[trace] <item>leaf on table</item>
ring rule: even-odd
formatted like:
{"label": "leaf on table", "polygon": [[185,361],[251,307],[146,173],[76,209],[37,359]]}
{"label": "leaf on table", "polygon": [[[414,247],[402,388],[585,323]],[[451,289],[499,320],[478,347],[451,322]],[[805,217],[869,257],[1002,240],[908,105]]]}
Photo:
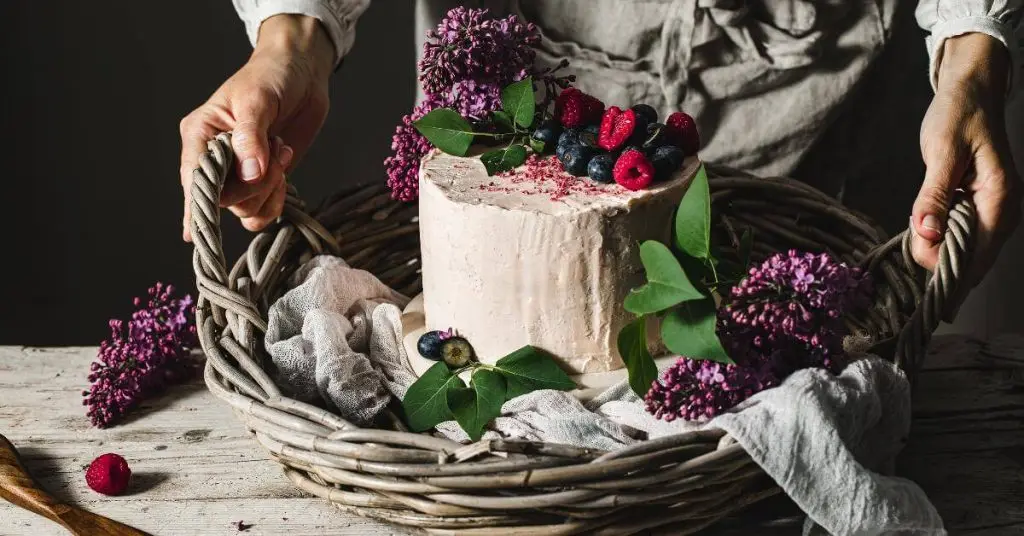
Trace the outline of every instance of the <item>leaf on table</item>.
{"label": "leaf on table", "polygon": [[408,424],[413,431],[419,432],[428,430],[440,423],[455,418],[448,406],[448,393],[451,389],[463,386],[462,380],[452,374],[445,362],[438,362],[427,370],[420,378],[409,387],[402,401],[403,408]]}
{"label": "leaf on table", "polygon": [[705,297],[691,282],[678,260],[668,247],[656,241],[646,241],[640,245],[640,256],[646,273],[647,283],[640,287],[630,291],[625,300],[624,306],[627,311],[640,315],[655,313],[665,310],[686,301],[700,299]]}
{"label": "leaf on table", "polygon": [[465,156],[475,136],[472,127],[469,122],[454,110],[446,108],[439,108],[431,111],[421,118],[413,122],[414,127],[434,146],[445,153],[457,156]]}
{"label": "leaf on table", "polygon": [[666,346],[671,352],[694,359],[706,359],[725,364],[735,364],[724,349],[716,332],[717,314],[714,297],[708,297],[701,300],[685,302],[668,313],[662,321],[661,330],[662,338]]}
{"label": "leaf on table", "polygon": [[642,399],[650,389],[652,384],[658,377],[658,371],[654,360],[647,347],[646,326],[646,317],[640,317],[624,327],[619,333],[617,339],[617,347],[627,369],[630,388]]}
{"label": "leaf on table", "polygon": [[536,390],[551,389],[565,391],[575,389],[576,385],[547,352],[532,346],[525,346],[498,360],[494,365],[494,369],[503,375],[507,385],[507,398],[511,399]]}

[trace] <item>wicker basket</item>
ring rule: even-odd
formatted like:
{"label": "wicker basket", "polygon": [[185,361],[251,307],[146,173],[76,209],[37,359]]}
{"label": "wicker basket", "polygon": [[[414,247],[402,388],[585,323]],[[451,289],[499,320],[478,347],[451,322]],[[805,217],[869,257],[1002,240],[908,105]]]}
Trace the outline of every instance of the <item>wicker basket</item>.
{"label": "wicker basket", "polygon": [[[213,139],[193,176],[191,229],[195,245],[194,264],[199,291],[197,319],[201,344],[207,358],[205,381],[212,392],[230,405],[298,488],[327,499],[344,511],[441,534],[627,534],[655,527],[670,527],[671,534],[690,534],[780,491],[734,440],[719,431],[689,433],[652,440],[611,452],[546,443],[498,440],[465,445],[432,435],[411,433],[390,411],[376,429],[360,428],[320,408],[282,396],[263,366],[268,358],[262,344],[268,306],[286,290],[281,287],[298,265],[315,253],[342,255],[354,267],[366,269],[408,296],[419,291],[417,206],[393,202],[382,186],[369,186],[333,197],[310,217],[291,189],[280,224],[258,235],[230,272],[223,252],[220,228],[219,192],[232,163],[229,133]],[[892,359],[912,377],[919,367],[933,330],[958,301],[955,294],[968,260],[975,217],[972,205],[961,198],[951,212],[937,270],[932,276],[918,269],[910,257],[908,232],[888,240],[881,229],[815,189],[790,179],[764,179],[709,166],[716,244],[737,244],[738,228],[753,227],[757,237],[755,259],[790,248],[830,252],[870,270],[875,280],[875,306],[861,318],[849,319],[851,327],[874,338],[875,352]]]}

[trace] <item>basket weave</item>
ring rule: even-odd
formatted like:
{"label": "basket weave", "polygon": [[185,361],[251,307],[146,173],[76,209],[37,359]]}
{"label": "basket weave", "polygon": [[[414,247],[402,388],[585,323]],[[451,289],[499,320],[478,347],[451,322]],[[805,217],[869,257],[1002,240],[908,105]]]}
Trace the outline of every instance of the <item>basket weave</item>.
{"label": "basket weave", "polygon": [[[299,265],[316,253],[340,254],[352,266],[374,272],[382,281],[409,296],[419,292],[417,206],[392,202],[382,185],[360,188],[334,197],[309,216],[291,187],[280,224],[256,236],[247,251],[229,271],[222,247],[219,201],[221,187],[233,164],[229,133],[211,140],[193,177],[191,230],[195,246],[194,265],[199,291],[197,320],[200,343],[207,357],[205,380],[211,392],[229,404],[298,488],[329,500],[341,510],[439,534],[627,534],[655,527],[670,527],[673,534],[690,534],[780,491],[737,443],[721,431],[703,431],[660,438],[611,452],[547,443],[490,439],[467,446],[428,434],[411,433],[391,411],[375,429],[360,428],[320,408],[284,397],[264,368],[269,359],[263,346],[268,306],[285,291],[284,282]],[[875,306],[861,317],[848,319],[850,327],[877,340],[874,351],[897,362],[911,377],[918,370],[933,330],[953,308],[972,246],[975,212],[969,201],[961,198],[951,211],[936,273],[920,271],[910,256],[908,231],[888,240],[881,229],[815,189],[787,178],[763,179],[709,165],[716,243],[733,248],[743,227],[755,229],[755,260],[789,248],[829,252],[848,262],[863,266],[875,276]]]}

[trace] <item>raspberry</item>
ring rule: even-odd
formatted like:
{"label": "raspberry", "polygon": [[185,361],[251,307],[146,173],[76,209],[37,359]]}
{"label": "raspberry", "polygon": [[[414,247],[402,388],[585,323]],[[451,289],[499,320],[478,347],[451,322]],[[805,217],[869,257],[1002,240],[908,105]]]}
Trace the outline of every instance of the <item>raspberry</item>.
{"label": "raspberry", "polygon": [[634,191],[644,189],[652,183],[655,175],[655,168],[641,151],[634,149],[627,149],[620,156],[613,167],[613,175],[616,182],[627,189]]}
{"label": "raspberry", "polygon": [[559,119],[563,126],[569,128],[575,128],[590,123],[597,122],[601,117],[604,111],[604,105],[600,100],[573,87],[569,87],[562,91],[555,100],[555,117]]}
{"label": "raspberry", "polygon": [[631,109],[623,110],[615,106],[611,106],[604,114],[601,123],[598,140],[598,145],[605,150],[612,151],[619,148],[632,136],[637,125],[637,120],[635,111]]}
{"label": "raspberry", "polygon": [[100,456],[93,461],[88,468],[85,476],[87,484],[92,490],[105,495],[119,495],[127,489],[130,481],[131,471],[125,459],[117,454],[108,453]]}
{"label": "raspberry", "polygon": [[689,115],[682,112],[675,112],[668,117],[666,122],[673,144],[681,148],[687,156],[696,154],[700,146],[700,137],[694,119]]}

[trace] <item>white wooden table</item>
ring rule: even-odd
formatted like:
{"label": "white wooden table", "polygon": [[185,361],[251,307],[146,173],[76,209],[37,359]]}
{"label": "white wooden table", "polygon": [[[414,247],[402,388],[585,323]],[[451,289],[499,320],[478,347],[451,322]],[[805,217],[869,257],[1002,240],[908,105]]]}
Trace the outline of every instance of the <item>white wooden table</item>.
{"label": "white wooden table", "polygon": [[[81,391],[96,348],[53,349],[0,347],[0,431],[20,449],[28,467],[56,496],[156,535],[336,535],[409,534],[399,529],[344,514],[323,501],[297,492],[224,404],[207,393],[199,380],[147,403],[128,422],[107,430],[92,429],[81,405]],[[1002,336],[985,343],[960,337],[945,337],[937,341],[915,392],[915,425],[900,464],[900,473],[920,483],[943,515],[951,534],[1024,534],[1024,336]],[[84,480],[84,467],[97,455],[115,451],[128,459],[135,476],[131,495],[107,498],[88,490]],[[0,502],[0,536],[42,536],[66,534],[55,524]],[[797,530],[757,528],[756,534],[796,534]],[[241,520],[252,527],[240,533],[235,523]],[[750,534],[750,527],[733,529],[729,533]]]}

